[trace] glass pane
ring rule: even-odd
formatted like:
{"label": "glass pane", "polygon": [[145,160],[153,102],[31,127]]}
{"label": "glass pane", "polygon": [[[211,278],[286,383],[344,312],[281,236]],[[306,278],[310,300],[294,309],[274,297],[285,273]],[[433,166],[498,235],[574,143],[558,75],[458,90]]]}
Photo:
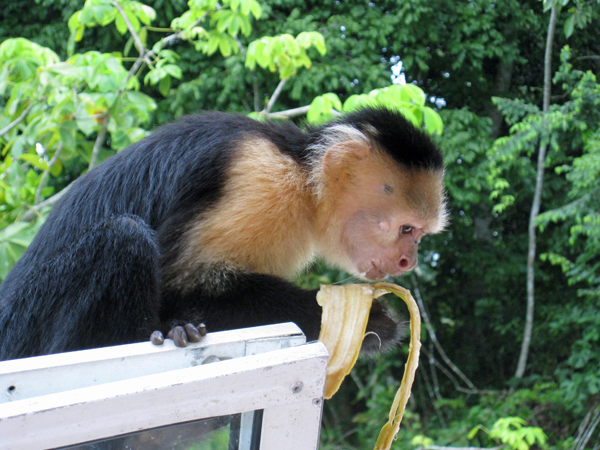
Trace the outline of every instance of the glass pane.
{"label": "glass pane", "polygon": [[254,412],[217,417],[161,427],[130,434],[63,448],[71,450],[258,450],[260,443],[260,431],[262,423],[262,411],[254,411]]}

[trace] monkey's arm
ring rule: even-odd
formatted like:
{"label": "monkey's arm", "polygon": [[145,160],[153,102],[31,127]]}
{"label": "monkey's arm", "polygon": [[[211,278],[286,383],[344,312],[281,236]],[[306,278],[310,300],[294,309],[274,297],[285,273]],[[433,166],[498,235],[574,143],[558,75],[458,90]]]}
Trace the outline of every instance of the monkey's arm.
{"label": "monkey's arm", "polygon": [[[196,323],[204,322],[209,332],[287,322],[294,322],[301,328],[309,341],[318,339],[321,322],[321,308],[316,301],[316,290],[304,290],[280,278],[263,274],[236,272],[234,276],[229,276],[227,286],[222,286],[216,291],[212,285],[210,290],[206,285],[198,285],[195,289],[183,293],[173,290],[165,292],[163,297],[164,305],[161,320],[167,325],[164,331],[172,330],[171,335],[177,345],[186,346],[188,341],[195,342],[196,330],[186,327],[189,322]],[[402,333],[401,326],[379,302],[374,302],[368,324],[367,330],[376,333],[368,335],[363,344],[363,352],[372,352],[386,348],[397,341]]]}

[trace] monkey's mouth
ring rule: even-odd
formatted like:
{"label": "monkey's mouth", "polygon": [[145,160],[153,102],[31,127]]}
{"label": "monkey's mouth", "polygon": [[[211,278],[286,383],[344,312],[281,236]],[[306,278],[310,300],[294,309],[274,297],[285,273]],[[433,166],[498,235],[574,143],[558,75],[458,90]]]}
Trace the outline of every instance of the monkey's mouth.
{"label": "monkey's mouth", "polygon": [[380,280],[385,278],[389,276],[389,274],[378,267],[376,266],[374,262],[371,263],[371,268],[363,274],[368,280]]}

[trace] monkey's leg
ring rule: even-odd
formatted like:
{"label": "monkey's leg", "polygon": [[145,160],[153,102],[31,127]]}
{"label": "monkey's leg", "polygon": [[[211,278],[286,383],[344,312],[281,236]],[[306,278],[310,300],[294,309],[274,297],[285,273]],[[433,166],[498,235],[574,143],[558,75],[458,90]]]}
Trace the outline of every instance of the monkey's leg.
{"label": "monkey's leg", "polygon": [[7,332],[3,335],[2,355],[5,359],[99,347],[146,340],[150,331],[157,326],[159,305],[159,253],[154,234],[143,220],[135,216],[119,216],[100,222],[86,232],[72,245],[40,264],[34,262],[26,263],[20,283],[13,291],[14,298],[9,301],[10,319],[4,320]]}

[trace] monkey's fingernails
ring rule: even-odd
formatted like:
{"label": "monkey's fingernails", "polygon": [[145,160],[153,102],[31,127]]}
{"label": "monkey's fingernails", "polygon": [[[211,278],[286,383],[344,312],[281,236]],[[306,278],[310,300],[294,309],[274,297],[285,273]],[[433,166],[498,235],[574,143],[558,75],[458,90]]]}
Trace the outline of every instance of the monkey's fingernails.
{"label": "monkey's fingernails", "polygon": [[166,337],[172,339],[177,347],[186,347],[188,343],[186,332],[182,326],[177,326],[171,329]]}
{"label": "monkey's fingernails", "polygon": [[199,332],[202,337],[206,336],[207,333],[206,326],[204,323],[200,323],[196,328],[197,328]]}
{"label": "monkey's fingernails", "polygon": [[151,343],[155,345],[162,345],[164,342],[164,337],[162,332],[158,330],[156,330],[151,334],[150,339]]}
{"label": "monkey's fingernails", "polygon": [[194,326],[189,323],[185,325],[184,329],[187,336],[188,341],[193,343],[198,342],[200,341],[202,336],[200,331]]}

